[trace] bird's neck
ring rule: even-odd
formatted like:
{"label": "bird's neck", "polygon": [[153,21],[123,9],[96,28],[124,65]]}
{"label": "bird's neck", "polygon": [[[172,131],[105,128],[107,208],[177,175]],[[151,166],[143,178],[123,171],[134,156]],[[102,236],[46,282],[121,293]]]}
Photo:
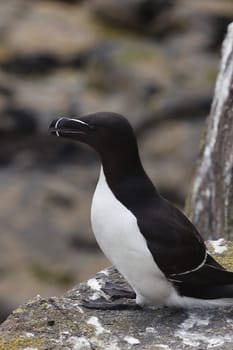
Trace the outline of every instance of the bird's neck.
{"label": "bird's neck", "polygon": [[129,153],[123,151],[122,153],[118,153],[113,156],[107,157],[109,156],[102,157],[102,164],[105,176],[106,176],[107,180],[112,181],[120,181],[125,178],[133,176],[144,176],[145,172],[141,163],[139,156],[137,152],[127,154]]}
{"label": "bird's neck", "polygon": [[129,201],[130,197],[132,201],[137,202],[141,198],[155,198],[160,197],[155,187],[152,182],[147,175],[142,165],[141,161],[139,157],[138,152],[135,153],[126,155],[128,154],[126,152],[119,157],[113,157],[106,159],[102,159],[102,167],[105,178],[108,185],[114,194],[119,200],[125,204]]}

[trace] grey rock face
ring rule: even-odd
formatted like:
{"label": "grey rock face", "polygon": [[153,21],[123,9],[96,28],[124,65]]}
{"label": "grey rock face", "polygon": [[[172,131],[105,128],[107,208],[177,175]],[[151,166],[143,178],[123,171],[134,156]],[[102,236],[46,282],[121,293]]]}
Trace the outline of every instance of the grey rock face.
{"label": "grey rock face", "polygon": [[215,93],[207,126],[205,139],[203,143],[202,155],[201,155],[190,198],[190,212],[193,222],[197,225],[205,237],[211,237],[215,238],[224,236],[227,239],[231,239],[233,234],[233,190],[232,186],[233,182],[232,178],[233,170],[233,144],[232,140],[233,130],[233,22],[228,28],[228,32],[225,40],[223,44],[221,65],[215,89]]}

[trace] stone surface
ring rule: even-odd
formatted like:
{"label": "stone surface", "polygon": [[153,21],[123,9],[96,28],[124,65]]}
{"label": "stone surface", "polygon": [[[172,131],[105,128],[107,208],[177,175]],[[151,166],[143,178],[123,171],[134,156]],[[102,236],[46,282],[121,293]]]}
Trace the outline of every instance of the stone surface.
{"label": "stone surface", "polygon": [[[47,299],[38,296],[16,309],[0,327],[0,349],[35,349],[39,350],[46,349],[58,349],[87,350],[91,349],[112,350],[127,350],[131,349],[152,350],[166,349],[170,350],[181,349],[202,349],[231,350],[233,346],[233,337],[232,333],[233,321],[233,308],[200,309],[186,310],[171,308],[154,309],[148,308],[137,311],[111,311],[89,310],[82,307],[81,303],[84,298],[94,300],[98,297],[107,297],[101,289],[107,281],[118,285],[125,286],[125,282],[122,278],[112,267],[102,271],[86,282],[76,286],[61,297],[51,297]],[[219,240],[207,242],[209,249],[217,259],[229,269],[233,270],[233,262],[232,243]]]}
{"label": "stone surface", "polygon": [[233,125],[233,42],[233,22],[228,28],[228,32],[222,48],[222,58],[218,78],[216,83],[215,92],[210,115],[208,119],[205,138],[203,142],[202,151],[190,196],[190,210],[192,222],[197,225],[204,236],[216,238],[223,237],[231,239],[233,232],[233,191],[232,187],[233,161],[233,145],[232,141]]}

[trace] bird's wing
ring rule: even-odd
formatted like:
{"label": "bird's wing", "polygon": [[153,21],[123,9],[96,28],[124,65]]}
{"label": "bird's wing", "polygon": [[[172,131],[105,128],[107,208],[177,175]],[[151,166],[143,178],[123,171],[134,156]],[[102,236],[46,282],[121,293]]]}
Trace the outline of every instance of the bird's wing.
{"label": "bird's wing", "polygon": [[156,263],[179,292],[180,295],[197,298],[207,299],[224,298],[233,298],[233,272],[226,271],[222,266],[211,257],[207,251],[203,240],[197,230],[194,226],[183,213],[166,201],[162,201],[160,206],[156,212],[150,212],[147,208],[143,215],[138,217],[138,221],[139,227],[147,241],[148,247]]}
{"label": "bird's wing", "polygon": [[[207,251],[203,240],[194,225],[176,208],[171,205],[167,202],[163,200],[161,208],[155,213],[149,213],[146,221],[139,220],[139,226],[147,240],[148,247],[156,263],[182,296],[205,299],[228,298],[233,298],[233,272],[227,271],[217,262],[211,257]],[[151,221],[155,223],[151,227]],[[153,232],[149,229],[153,226]],[[166,216],[162,215],[166,212]]]}
{"label": "bird's wing", "polygon": [[140,230],[146,239],[148,247],[155,261],[159,267],[167,277],[185,273],[199,269],[203,264],[204,266],[207,256],[207,251],[202,238],[192,223],[188,220],[186,216],[164,199],[156,212],[151,212],[145,207],[145,212],[138,216],[138,223]]}

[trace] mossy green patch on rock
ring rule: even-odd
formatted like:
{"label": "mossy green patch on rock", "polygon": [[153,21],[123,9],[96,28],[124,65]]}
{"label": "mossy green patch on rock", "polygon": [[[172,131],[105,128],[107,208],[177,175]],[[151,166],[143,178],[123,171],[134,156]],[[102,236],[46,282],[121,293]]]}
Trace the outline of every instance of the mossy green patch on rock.
{"label": "mossy green patch on rock", "polygon": [[18,308],[13,311],[12,310],[12,315],[17,316],[15,315],[20,314],[25,311],[20,307],[18,307]]}
{"label": "mossy green patch on rock", "polygon": [[19,350],[24,349],[28,347],[33,348],[40,350],[44,349],[44,342],[41,338],[35,337],[28,337],[18,336],[12,337],[11,335],[10,339],[8,339],[0,337],[0,350]]}
{"label": "mossy green patch on rock", "polygon": [[228,242],[222,243],[226,249],[221,253],[216,253],[212,244],[210,240],[207,244],[209,250],[212,256],[222,265],[228,270],[231,271],[233,271],[233,244],[232,242]]}
{"label": "mossy green patch on rock", "polygon": [[125,48],[125,50],[118,51],[114,56],[115,62],[120,63],[126,64],[144,61],[145,62],[152,61],[154,62],[157,53],[155,49],[146,48],[142,49],[143,48],[132,47],[134,48]]}

